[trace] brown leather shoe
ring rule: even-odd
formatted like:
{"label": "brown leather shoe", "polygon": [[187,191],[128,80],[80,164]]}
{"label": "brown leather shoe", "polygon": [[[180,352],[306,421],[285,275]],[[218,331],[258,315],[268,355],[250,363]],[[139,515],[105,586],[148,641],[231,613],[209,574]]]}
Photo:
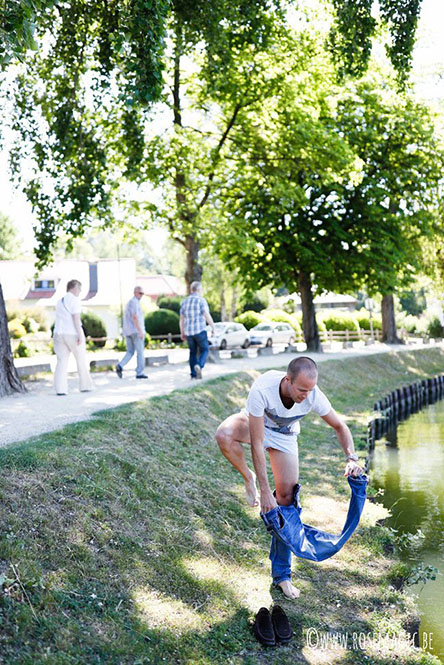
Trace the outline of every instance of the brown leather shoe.
{"label": "brown leather shoe", "polygon": [[283,643],[289,642],[293,636],[293,632],[290,626],[287,616],[284,611],[279,605],[275,605],[272,609],[271,615],[272,625],[274,630],[275,636],[276,641]]}
{"label": "brown leather shoe", "polygon": [[263,606],[258,612],[256,616],[254,626],[253,628],[255,636],[260,643],[267,646],[275,646],[276,642],[271,616],[269,610]]}

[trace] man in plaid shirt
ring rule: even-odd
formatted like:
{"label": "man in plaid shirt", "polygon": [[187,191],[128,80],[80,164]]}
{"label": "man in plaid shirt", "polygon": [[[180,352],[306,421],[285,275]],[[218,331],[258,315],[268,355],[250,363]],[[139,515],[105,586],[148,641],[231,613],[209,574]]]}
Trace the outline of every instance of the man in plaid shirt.
{"label": "man in plaid shirt", "polygon": [[190,295],[181,303],[180,312],[180,327],[181,337],[183,341],[187,341],[190,351],[189,361],[192,379],[202,379],[202,368],[204,367],[209,351],[208,339],[206,329],[206,322],[212,327],[213,333],[215,332],[214,322],[209,312],[208,302],[202,296],[202,284],[198,281],[193,281],[190,287]]}

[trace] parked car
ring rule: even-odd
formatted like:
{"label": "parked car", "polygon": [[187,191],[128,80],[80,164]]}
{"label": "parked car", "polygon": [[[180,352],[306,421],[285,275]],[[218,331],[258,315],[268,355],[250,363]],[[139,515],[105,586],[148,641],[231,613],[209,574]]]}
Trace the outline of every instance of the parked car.
{"label": "parked car", "polygon": [[255,345],[264,345],[267,347],[271,347],[275,343],[280,343],[291,344],[295,342],[296,338],[296,332],[288,323],[282,322],[263,322],[253,327],[250,331],[250,344]]}
{"label": "parked car", "polygon": [[210,344],[213,348],[224,349],[231,347],[238,347],[247,348],[249,345],[249,334],[244,325],[232,322],[219,322],[215,323],[216,335],[212,335],[211,330],[208,334]]}

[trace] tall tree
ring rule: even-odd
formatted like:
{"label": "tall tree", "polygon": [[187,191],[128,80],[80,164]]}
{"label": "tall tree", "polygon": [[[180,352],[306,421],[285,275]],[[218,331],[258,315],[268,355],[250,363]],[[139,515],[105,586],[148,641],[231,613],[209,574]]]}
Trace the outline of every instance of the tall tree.
{"label": "tall tree", "polygon": [[[229,222],[222,229],[220,249],[231,264],[237,266],[245,279],[259,286],[267,283],[298,288],[302,299],[304,336],[309,350],[320,350],[313,300],[313,288],[348,291],[365,283],[369,292],[380,292],[384,297],[384,334],[387,341],[397,342],[392,305],[393,290],[407,285],[422,263],[421,243],[437,231],[443,157],[428,110],[408,98],[390,92],[376,80],[355,85],[341,94],[336,108],[328,108],[326,101],[335,91],[323,92],[316,101],[318,115],[317,120],[302,90],[290,98],[284,87],[272,113],[277,120],[270,132],[266,116],[253,118],[250,127],[236,137],[241,167],[227,204]],[[313,102],[314,82],[308,88]]]}
{"label": "tall tree", "polygon": [[383,339],[389,343],[399,342],[396,330],[393,295],[409,285],[415,276],[424,270],[424,245],[442,232],[441,214],[444,154],[432,115],[425,106],[417,102],[409,95],[402,95],[389,91],[386,86],[371,79],[357,84],[340,102],[335,122],[336,131],[347,136],[349,142],[362,162],[360,182],[355,187],[349,185],[342,190],[343,215],[354,220],[349,239],[350,249],[358,259],[357,272],[361,274],[369,292],[379,293],[383,296],[382,307]]}
{"label": "tall tree", "polygon": [[[180,163],[198,140],[198,134],[190,135],[184,124],[184,113],[189,110],[183,61],[192,57],[204,80],[207,106],[220,103],[228,91],[220,75],[229,74],[241,50],[250,45],[250,65],[255,66],[260,53],[265,47],[281,0],[228,0],[209,4],[201,0],[191,3],[184,0],[136,0],[127,3],[78,0],[49,3],[39,21],[37,43],[44,36],[49,46],[33,60],[20,82],[15,128],[20,132],[19,146],[13,156],[13,162],[19,170],[18,155],[30,147],[35,163],[35,173],[23,186],[37,214],[36,236],[38,241],[37,256],[41,263],[47,262],[59,232],[66,232],[71,236],[81,235],[97,216],[103,224],[115,222],[112,206],[113,194],[122,179],[154,176],[141,167],[146,156],[146,137],[150,135],[148,105],[162,93],[161,67],[169,74],[162,100],[172,109],[176,147]],[[193,181],[180,166],[174,175],[176,208],[169,222],[174,237],[186,247],[188,255],[187,280],[200,276],[198,258],[201,230],[199,219],[214,186],[214,175],[233,124],[239,121],[238,108],[231,90],[232,117],[211,146],[210,164],[206,159],[207,194],[193,201]],[[370,42],[375,32],[374,19],[368,20],[373,2],[367,0],[352,4],[347,0],[331,0],[337,17],[330,42],[341,72],[359,74],[367,68]],[[420,0],[385,0],[381,3],[381,17],[390,27],[393,42],[390,49],[397,72],[408,72]],[[351,52],[351,43],[368,45]],[[163,49],[167,33],[169,49]],[[242,105],[244,100],[237,96],[237,102]]]}

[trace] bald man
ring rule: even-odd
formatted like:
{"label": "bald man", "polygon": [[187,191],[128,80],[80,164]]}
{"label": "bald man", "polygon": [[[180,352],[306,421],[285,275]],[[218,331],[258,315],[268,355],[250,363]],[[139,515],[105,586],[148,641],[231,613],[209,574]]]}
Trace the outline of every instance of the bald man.
{"label": "bald man", "polygon": [[123,367],[129,362],[135,353],[137,354],[136,379],[146,379],[149,377],[144,373],[145,359],[144,355],[145,341],[145,329],[144,318],[140,303],[143,296],[144,292],[141,286],[135,286],[133,296],[126,305],[123,322],[122,331],[125,337],[127,350],[125,355],[122,359],[116,366],[116,372],[119,378],[122,378]]}
{"label": "bald man", "polygon": [[[286,372],[272,370],[264,373],[253,383],[247,399],[246,408],[223,421],[216,432],[216,439],[223,454],[244,478],[247,502],[251,506],[260,506],[261,513],[266,513],[278,505],[287,506],[292,504],[294,489],[299,477],[298,448],[297,438],[300,430],[300,420],[312,410],[335,430],[337,437],[346,457],[345,475],[359,476],[364,472],[357,463],[358,457],[355,453],[352,435],[348,427],[332,408],[328,399],[317,385],[318,372],[316,363],[308,357],[300,357],[291,361]],[[274,585],[279,586],[287,597],[292,599],[298,597],[300,591],[291,584],[291,551],[283,552],[281,546],[277,547],[273,539],[270,555]],[[274,496],[268,481],[265,450],[268,450],[276,490]],[[250,470],[246,462],[243,444],[250,444],[255,473]],[[256,477],[259,485],[260,501],[256,486]]]}

